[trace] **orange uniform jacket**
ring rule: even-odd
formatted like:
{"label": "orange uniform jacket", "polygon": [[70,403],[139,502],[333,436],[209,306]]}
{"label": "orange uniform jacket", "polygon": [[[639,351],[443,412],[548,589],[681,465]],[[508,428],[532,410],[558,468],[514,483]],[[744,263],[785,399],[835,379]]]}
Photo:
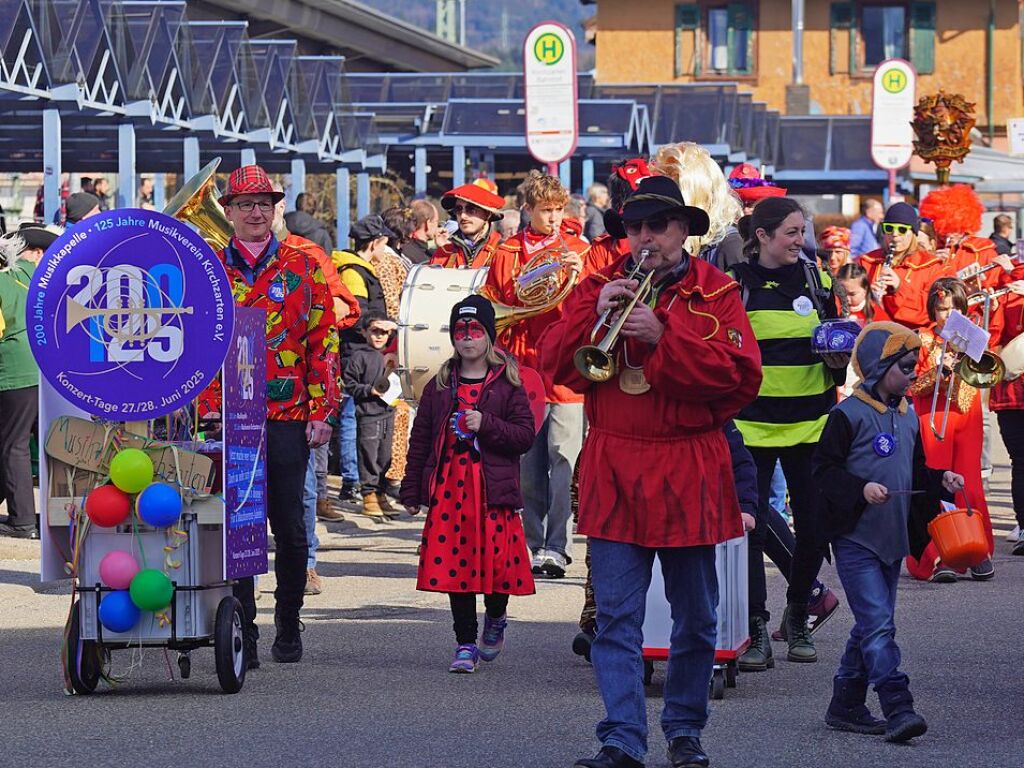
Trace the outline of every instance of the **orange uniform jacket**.
{"label": "orange uniform jacket", "polygon": [[[989,265],[997,254],[994,243],[986,238],[967,237],[953,249],[945,264],[947,276],[956,277],[958,272],[968,267],[974,266],[983,267]],[[982,285],[993,289],[1010,282],[1013,278],[1000,267],[991,269],[983,274],[977,279],[967,279],[968,293],[978,289],[979,278]]]}
{"label": "orange uniform jacket", "polygon": [[606,233],[599,236],[592,241],[584,265],[584,273],[589,274],[598,272],[625,256],[631,255],[627,239],[617,240]]}
{"label": "orange uniform jacket", "polygon": [[[493,302],[513,306],[522,306],[516,294],[516,279],[520,276],[523,267],[540,249],[529,254],[524,250],[525,234],[521,231],[499,246],[494,255],[481,293]],[[544,330],[561,316],[562,310],[560,306],[547,312],[514,324],[498,336],[498,345],[515,356],[521,365],[539,369],[537,345]],[[560,248],[563,242],[567,249],[583,257],[584,269],[578,280],[584,280],[593,270],[588,271],[587,257],[590,247],[587,243],[577,237],[560,233],[550,247]],[[553,403],[582,403],[582,397],[563,387],[546,382],[547,401]]]}
{"label": "orange uniform jacket", "polygon": [[342,281],[333,262],[327,255],[322,248],[312,241],[294,234],[290,234],[282,242],[295,248],[305,251],[313,256],[323,273],[329,290],[332,297],[339,299],[348,307],[348,314],[336,322],[336,327],[340,330],[344,330],[355,325],[360,316],[360,309],[358,301]]}
{"label": "orange uniform jacket", "polygon": [[[928,291],[935,280],[946,274],[942,260],[924,250],[919,250],[893,265],[893,270],[901,280],[898,290],[889,292],[882,297],[880,308],[882,313],[876,313],[875,320],[893,320],[913,330],[928,325],[927,304]],[[869,283],[875,283],[885,260],[885,250],[877,249],[860,257],[860,263],[867,272]]]}
{"label": "orange uniform jacket", "polygon": [[471,264],[466,265],[466,257],[462,249],[455,242],[449,242],[437,249],[430,259],[429,264],[449,268],[469,268],[476,269],[487,266],[491,263],[492,258],[501,241],[500,234],[492,223],[486,242],[475,255]]}
{"label": "orange uniform jacket", "polygon": [[687,272],[678,282],[660,291],[654,310],[665,329],[656,346],[637,341],[617,342],[618,367],[640,368],[651,389],[637,396],[621,391],[618,375],[603,383],[592,383],[578,373],[573,362],[574,351],[590,342],[599,292],[608,281],[622,277],[626,258],[584,281],[569,297],[561,317],[549,327],[539,344],[544,377],[584,395],[589,430],[580,458],[579,495],[579,531],[586,535],[653,548],[709,545],[743,535],[729,450],[722,426],[756,398],[762,379],[760,351],[742,304],[738,284],[712,265],[692,258]]}

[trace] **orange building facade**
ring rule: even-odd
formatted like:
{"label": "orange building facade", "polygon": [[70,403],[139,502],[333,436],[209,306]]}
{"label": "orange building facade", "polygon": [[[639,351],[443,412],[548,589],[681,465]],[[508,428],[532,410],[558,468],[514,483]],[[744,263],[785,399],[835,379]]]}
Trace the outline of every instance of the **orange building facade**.
{"label": "orange building facade", "polygon": [[943,90],[960,93],[977,104],[977,126],[985,131],[990,108],[996,133],[1003,133],[1008,118],[1024,116],[1022,73],[1022,4],[1016,0],[941,0],[930,2],[908,2],[888,0],[805,1],[801,81],[807,88],[794,88],[792,0],[750,0],[743,2],[652,0],[597,0],[596,71],[598,83],[676,83],[730,81],[753,93],[755,99],[785,114],[815,113],[838,115],[870,114],[873,70],[878,61],[897,56],[911,61],[919,72],[918,94]]}

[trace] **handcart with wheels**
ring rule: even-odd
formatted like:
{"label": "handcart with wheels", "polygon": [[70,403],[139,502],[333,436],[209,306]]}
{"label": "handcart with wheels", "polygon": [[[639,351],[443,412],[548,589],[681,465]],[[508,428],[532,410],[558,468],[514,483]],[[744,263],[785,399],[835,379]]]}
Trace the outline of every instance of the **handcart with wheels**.
{"label": "handcart with wheels", "polygon": [[[131,650],[129,670],[137,666],[141,648],[177,652],[180,677],[191,677],[191,651],[212,646],[218,680],[223,691],[236,694],[243,686],[247,667],[241,606],[232,593],[236,579],[267,572],[265,469],[267,404],[265,393],[267,313],[262,309],[234,308],[229,278],[210,244],[184,223],[154,210],[120,209],[85,219],[55,241],[39,265],[28,291],[30,346],[40,369],[41,580],[72,580],[73,594],[62,645],[65,691],[80,694],[94,693],[102,679],[113,684],[123,678],[112,670],[115,652]],[[198,205],[216,195],[212,163],[184,193]],[[209,398],[217,415],[217,435],[201,435],[199,403]]]}
{"label": "handcart with wheels", "polygon": [[118,632],[105,628],[99,618],[101,599],[117,590],[103,584],[99,569],[103,557],[111,552],[134,551],[148,562],[163,564],[167,559],[165,533],[159,530],[95,529],[90,532],[81,554],[76,598],[68,621],[65,651],[69,681],[74,693],[87,694],[95,691],[113,651],[149,647],[163,648],[178,652],[177,662],[181,679],[189,678],[191,673],[190,653],[198,648],[213,646],[218,682],[226,693],[237,693],[243,686],[246,668],[242,638],[242,610],[229,582],[223,579],[220,525],[199,521],[209,514],[191,511],[182,516],[180,531],[185,535],[184,543],[173,552],[173,599],[165,611],[147,616],[128,632]]}
{"label": "handcart with wheels", "polygon": [[[726,688],[737,687],[738,658],[749,646],[747,539],[743,536],[724,542],[716,546],[716,568],[719,590],[719,600],[717,608],[717,635],[714,667],[710,683],[710,697],[717,700],[724,698]],[[655,662],[668,660],[672,623],[670,607],[665,596],[664,583],[660,565],[653,568],[651,585],[647,594],[645,622],[643,628],[644,685],[650,685],[653,679]]]}

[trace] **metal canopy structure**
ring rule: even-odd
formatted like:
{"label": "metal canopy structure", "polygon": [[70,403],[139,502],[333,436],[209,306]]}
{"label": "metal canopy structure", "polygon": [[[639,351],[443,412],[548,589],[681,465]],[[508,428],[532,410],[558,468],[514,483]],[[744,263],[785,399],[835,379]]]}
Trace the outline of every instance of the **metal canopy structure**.
{"label": "metal canopy structure", "polygon": [[[225,168],[257,162],[271,170],[293,174],[293,195],[303,187],[306,170],[337,173],[338,205],[348,206],[349,172],[361,174],[385,167],[384,146],[377,140],[372,116],[352,109],[345,84],[344,59],[338,56],[299,56],[295,40],[250,40],[245,21],[189,21],[185,2],[173,0],[0,0],[0,171],[44,171],[45,215],[49,221],[60,206],[60,178],[62,171],[117,171],[122,179],[135,179],[137,167],[149,172],[179,172],[189,176],[215,155],[225,156]],[[123,182],[118,190],[118,206],[135,204],[136,184]],[[358,201],[357,208],[369,208],[368,194]],[[338,218],[347,235],[347,216]]]}
{"label": "metal canopy structure", "polygon": [[448,40],[422,28],[376,10],[362,3],[345,0],[247,0],[243,3],[226,0],[193,0],[188,4],[196,16],[223,18],[245,15],[254,25],[252,36],[279,35],[282,30],[299,39],[302,52],[306,53],[346,55],[355,60],[353,66],[364,71],[458,71],[475,68],[492,68],[500,63],[497,58]]}
{"label": "metal canopy structure", "polygon": [[[375,114],[382,141],[390,147],[391,166],[401,170],[407,161],[418,192],[425,190],[426,168],[451,167],[452,184],[462,183],[467,152],[491,173],[499,172],[511,155],[525,156],[523,137],[523,79],[520,73],[475,72],[471,73],[350,73],[347,79],[354,104]],[[562,164],[561,174],[567,185],[579,167],[584,190],[593,181],[595,170],[606,170],[615,159],[653,152],[660,145],[682,140],[701,142],[722,164],[752,162],[772,170],[776,161],[781,120],[779,114],[738,89],[735,83],[667,85],[644,84],[598,85],[589,73],[580,73],[577,83],[580,105],[580,140],[576,158]],[[411,155],[397,151],[404,147],[416,148]]]}
{"label": "metal canopy structure", "polygon": [[[304,187],[306,172],[335,173],[338,211],[349,210],[349,174],[356,173],[356,215],[369,213],[369,172],[390,166],[412,178],[416,193],[426,193],[428,174],[442,186],[462,184],[470,164],[511,180],[532,164],[525,150],[522,73],[352,73],[341,56],[303,54],[298,40],[250,36],[248,21],[190,19],[194,4],[176,0],[0,0],[0,171],[44,171],[45,215],[49,220],[59,208],[62,171],[116,171],[122,180],[135,180],[137,171],[192,174],[216,155],[223,156],[226,169],[257,162],[274,172],[290,172],[289,204]],[[577,154],[559,167],[565,186],[584,190],[617,159],[653,153],[659,145],[686,139],[703,144],[722,165],[751,161],[797,192],[879,190],[886,181],[868,157],[870,121],[854,117],[781,117],[732,83],[600,85],[587,73],[578,75],[580,134]],[[135,204],[136,184],[122,182],[117,190],[119,207]],[[292,0],[324,13],[348,4]],[[338,216],[338,240],[347,240],[348,216]]]}

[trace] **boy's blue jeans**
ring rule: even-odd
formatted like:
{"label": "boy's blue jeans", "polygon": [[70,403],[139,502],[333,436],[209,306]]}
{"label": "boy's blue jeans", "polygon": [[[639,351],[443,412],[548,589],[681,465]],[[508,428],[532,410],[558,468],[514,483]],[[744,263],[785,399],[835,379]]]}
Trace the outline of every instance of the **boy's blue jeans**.
{"label": "boy's blue jeans", "polygon": [[341,475],[344,483],[350,485],[359,485],[359,475],[357,455],[357,427],[354,398],[346,394],[343,398],[340,410],[338,436]]}
{"label": "boy's blue jeans", "polygon": [[902,658],[895,640],[894,612],[901,560],[886,564],[870,550],[846,538],[839,538],[833,544],[836,568],[855,620],[846,649],[836,674],[836,678],[864,680],[877,687],[895,678],[904,679],[898,670]]}
{"label": "boy's blue jeans", "polygon": [[597,725],[597,735],[603,746],[615,746],[640,761],[647,751],[647,715],[643,685],[642,628],[655,554],[661,560],[666,596],[671,606],[673,622],[670,653],[666,673],[662,727],[667,740],[682,736],[698,737],[708,718],[708,693],[715,652],[718,593],[714,546],[657,549],[591,538],[592,582],[596,600],[598,631],[591,648],[594,671],[606,709],[606,718]]}

